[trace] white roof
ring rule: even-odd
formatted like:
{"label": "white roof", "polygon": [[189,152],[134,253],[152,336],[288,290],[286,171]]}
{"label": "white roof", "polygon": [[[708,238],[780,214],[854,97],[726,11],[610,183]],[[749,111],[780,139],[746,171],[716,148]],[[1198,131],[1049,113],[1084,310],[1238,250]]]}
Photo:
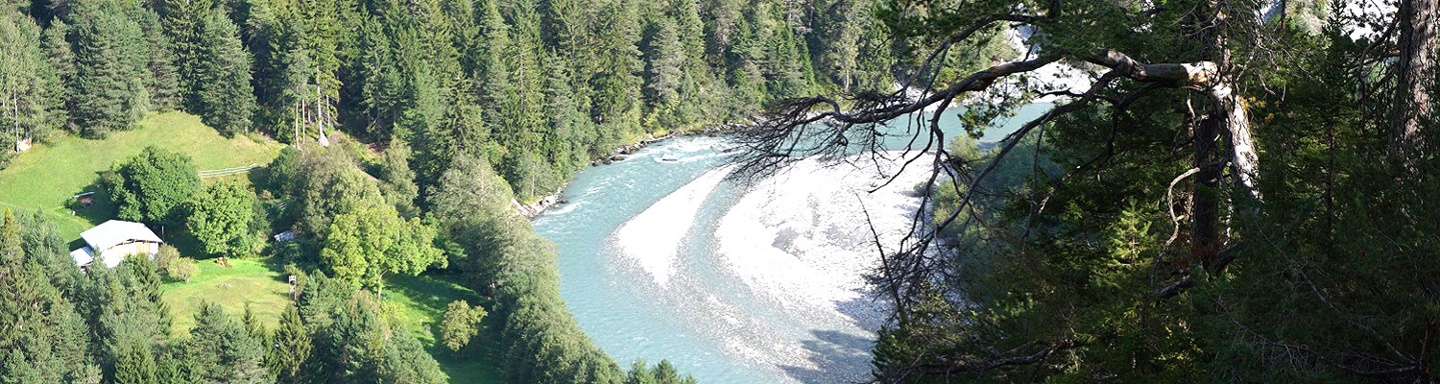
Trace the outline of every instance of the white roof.
{"label": "white roof", "polygon": [[94,250],[103,251],[120,244],[135,241],[141,241],[159,243],[163,242],[155,233],[140,223],[117,220],[110,220],[81,233],[82,239]]}
{"label": "white roof", "polygon": [[90,264],[93,260],[92,250],[88,245],[79,249],[73,250],[70,254],[77,266],[82,267]]}

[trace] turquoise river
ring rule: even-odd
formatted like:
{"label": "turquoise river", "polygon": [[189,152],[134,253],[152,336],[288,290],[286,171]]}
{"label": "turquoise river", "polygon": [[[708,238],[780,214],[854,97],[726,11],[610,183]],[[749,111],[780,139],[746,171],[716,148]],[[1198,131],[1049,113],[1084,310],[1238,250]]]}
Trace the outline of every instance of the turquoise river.
{"label": "turquoise river", "polygon": [[[704,383],[824,383],[861,381],[866,378],[875,330],[884,323],[886,305],[867,293],[861,276],[877,259],[877,249],[867,225],[866,212],[877,227],[901,230],[881,234],[882,243],[894,247],[919,204],[912,187],[924,179],[925,167],[913,166],[891,184],[871,195],[863,192],[878,185],[895,167],[885,162],[834,166],[812,161],[797,162],[789,171],[762,181],[742,183],[726,179],[732,144],[723,138],[690,137],[654,144],[615,164],[585,169],[571,183],[559,203],[534,220],[535,230],[558,245],[562,295],[584,331],[625,368],[640,358],[653,365],[663,357]],[[1047,109],[1049,103],[1026,106],[997,129],[988,130],[980,143],[994,142]],[[958,120],[950,112],[941,122],[948,135],[958,134]],[[890,149],[903,149],[907,142],[901,135],[887,143]],[[892,132],[904,132],[906,124],[895,122]]]}

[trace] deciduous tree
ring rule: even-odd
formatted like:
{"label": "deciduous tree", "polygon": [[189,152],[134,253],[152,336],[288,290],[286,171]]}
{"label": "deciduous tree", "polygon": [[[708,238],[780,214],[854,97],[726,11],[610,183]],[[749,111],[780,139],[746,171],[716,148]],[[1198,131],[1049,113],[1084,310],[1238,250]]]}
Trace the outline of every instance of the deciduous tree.
{"label": "deciduous tree", "polygon": [[452,351],[458,351],[467,345],[479,332],[480,323],[487,313],[483,308],[477,305],[472,307],[469,303],[463,300],[457,300],[448,304],[443,316],[440,326],[441,336],[444,345]]}
{"label": "deciduous tree", "polygon": [[164,225],[177,223],[181,212],[177,209],[201,188],[201,182],[197,169],[188,156],[149,145],[142,152],[113,169],[113,177],[107,181],[107,189],[118,210],[118,217],[125,220],[140,221],[153,225]]}
{"label": "deciduous tree", "polygon": [[245,255],[253,251],[255,235],[250,232],[256,198],[253,192],[246,186],[236,183],[223,182],[210,185],[197,193],[186,203],[187,216],[186,220],[187,226],[193,236],[202,243],[206,253],[232,257]]}

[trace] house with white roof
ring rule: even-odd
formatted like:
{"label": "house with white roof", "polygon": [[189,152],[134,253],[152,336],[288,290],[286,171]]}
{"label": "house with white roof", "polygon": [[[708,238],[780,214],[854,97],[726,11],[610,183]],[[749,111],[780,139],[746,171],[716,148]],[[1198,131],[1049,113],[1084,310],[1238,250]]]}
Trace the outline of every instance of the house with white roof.
{"label": "house with white roof", "polygon": [[78,267],[87,267],[98,257],[107,268],[114,268],[127,256],[135,254],[142,254],[152,259],[159,251],[160,246],[163,242],[155,233],[141,223],[117,220],[110,220],[81,233],[81,237],[87,246],[72,251],[71,255]]}

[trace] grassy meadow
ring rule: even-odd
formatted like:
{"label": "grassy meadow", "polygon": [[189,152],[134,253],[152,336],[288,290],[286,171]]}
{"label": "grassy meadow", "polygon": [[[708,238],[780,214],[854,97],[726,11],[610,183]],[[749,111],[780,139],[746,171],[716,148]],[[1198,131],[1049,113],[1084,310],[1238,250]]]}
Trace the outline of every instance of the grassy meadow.
{"label": "grassy meadow", "polygon": [[[179,112],[151,114],[132,130],[114,132],[104,140],[92,140],[70,135],[60,135],[50,143],[40,144],[16,158],[8,168],[0,171],[0,209],[31,210],[40,209],[50,216],[67,238],[78,238],[79,232],[113,217],[114,209],[96,184],[100,175],[117,163],[142,151],[146,146],[153,145],[191,156],[200,170],[221,169],[268,162],[278,155],[283,145],[275,142],[259,143],[245,137],[225,138],[214,129],[203,124],[197,116]],[[97,191],[96,205],[86,208],[73,207],[71,201],[74,194]]]}
{"label": "grassy meadow", "polygon": [[[41,210],[49,216],[67,239],[77,240],[80,232],[115,216],[114,207],[97,184],[100,175],[117,163],[142,151],[146,146],[154,145],[191,156],[201,171],[269,163],[284,146],[275,142],[259,143],[244,137],[226,138],[194,116],[176,111],[147,116],[133,130],[116,132],[101,141],[61,134],[53,142],[39,145],[16,158],[8,168],[0,171],[0,210]],[[292,305],[288,283],[280,265],[260,256],[230,259],[230,267],[221,266],[215,259],[198,254],[199,244],[180,227],[161,235],[180,250],[183,256],[196,258],[200,272],[188,282],[167,279],[161,290],[172,319],[172,332],[186,335],[194,325],[194,316],[203,303],[216,303],[238,319],[248,304],[264,328],[274,330],[286,305]],[[448,302],[461,299],[490,307],[490,301],[454,282],[432,276],[396,276],[389,279],[382,298],[387,316],[406,325],[443,367],[453,383],[500,383],[493,344],[484,343],[498,336],[497,318],[488,318],[473,344],[455,353],[439,345],[438,325]],[[74,194],[97,192],[94,206],[79,208],[71,201]],[[244,174],[206,179],[207,183],[219,181],[250,182]]]}

